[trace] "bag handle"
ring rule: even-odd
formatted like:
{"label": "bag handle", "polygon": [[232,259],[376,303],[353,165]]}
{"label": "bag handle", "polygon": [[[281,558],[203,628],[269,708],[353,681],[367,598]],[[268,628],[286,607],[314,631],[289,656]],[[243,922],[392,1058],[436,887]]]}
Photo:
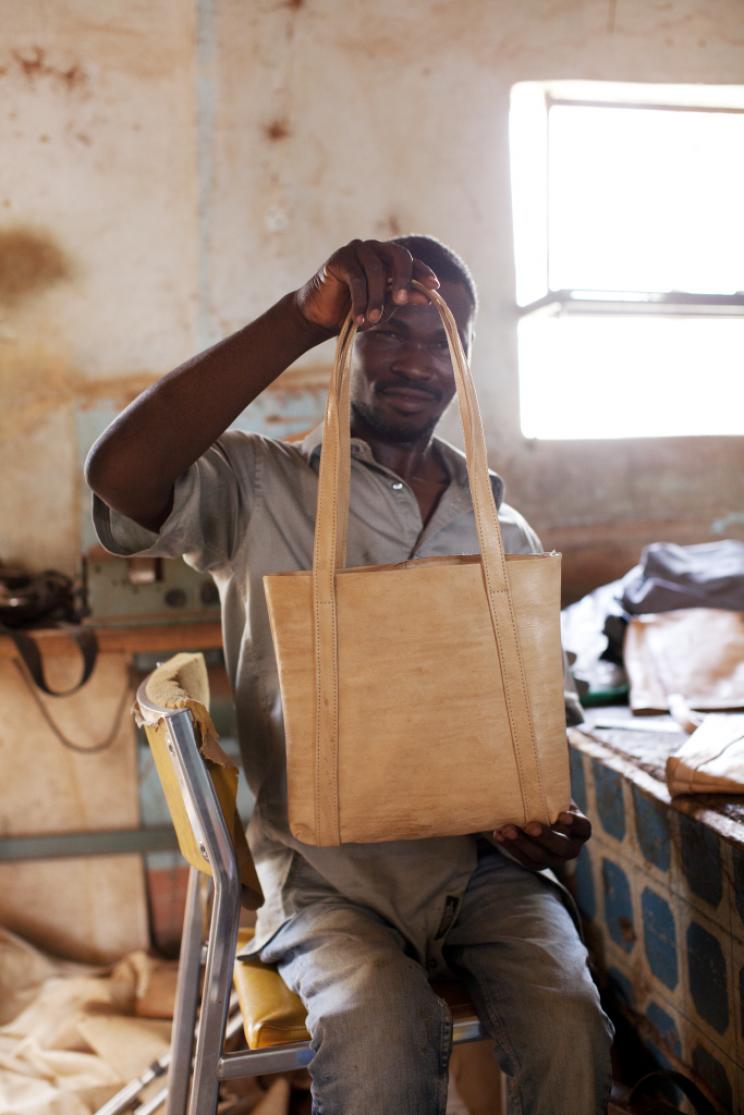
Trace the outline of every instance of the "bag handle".
{"label": "bag handle", "polygon": [[[339,334],[325,415],[317,500],[312,580],[315,682],[315,776],[314,799],[316,839],[321,846],[341,844],[338,796],[339,673],[336,589],[336,573],[345,567],[349,503],[350,454],[350,360],[357,327],[350,313]],[[426,295],[438,311],[448,340],[464,437],[467,471],[479,543],[484,582],[507,708],[511,739],[519,772],[524,823],[549,814],[542,780],[499,522],[489,477],[485,437],[476,395],[454,317],[441,296],[414,280],[411,285]]]}

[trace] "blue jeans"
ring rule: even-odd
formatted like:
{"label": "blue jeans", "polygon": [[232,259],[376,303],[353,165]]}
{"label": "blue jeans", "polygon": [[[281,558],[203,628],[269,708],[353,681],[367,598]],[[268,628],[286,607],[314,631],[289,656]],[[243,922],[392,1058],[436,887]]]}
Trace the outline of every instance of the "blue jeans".
{"label": "blue jeans", "polygon": [[[613,1033],[588,969],[586,950],[557,887],[495,852],[479,859],[452,925],[442,937],[441,954],[450,970],[465,981],[483,1028],[493,1042],[495,1055],[510,1084],[510,1112],[517,1115],[605,1115],[611,1080],[609,1051]],[[277,965],[284,980],[305,1002],[314,1055],[310,1065],[314,1112],[318,1115],[445,1115],[452,1023],[449,1007],[432,990],[424,966],[414,958],[402,934],[369,909],[349,903],[333,892],[298,911],[260,951],[262,961]]]}

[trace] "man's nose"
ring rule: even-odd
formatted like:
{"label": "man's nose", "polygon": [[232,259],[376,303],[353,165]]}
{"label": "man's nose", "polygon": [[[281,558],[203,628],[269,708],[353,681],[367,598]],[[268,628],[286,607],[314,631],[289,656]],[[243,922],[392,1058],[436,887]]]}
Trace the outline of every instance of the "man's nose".
{"label": "man's nose", "polygon": [[392,365],[392,370],[413,378],[430,379],[436,374],[435,362],[430,351],[426,346],[407,341],[400,345]]}

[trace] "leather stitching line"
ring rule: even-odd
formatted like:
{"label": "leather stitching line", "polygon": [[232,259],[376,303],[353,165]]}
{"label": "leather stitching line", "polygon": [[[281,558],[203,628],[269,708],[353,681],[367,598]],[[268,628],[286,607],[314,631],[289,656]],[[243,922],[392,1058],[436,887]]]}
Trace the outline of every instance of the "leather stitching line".
{"label": "leather stitching line", "polygon": [[[510,688],[502,659],[502,651],[498,610],[493,599],[497,592],[507,595],[507,603],[517,657],[519,661],[522,696],[525,706],[530,733],[533,756],[536,761],[536,749],[532,719],[527,697],[522,657],[517,635],[502,543],[498,558],[504,584],[503,589],[495,589],[492,582],[488,562],[483,559],[483,548],[481,543],[481,567],[485,576],[490,615],[496,639],[498,659],[510,728],[520,779],[520,792],[524,822],[528,820],[527,803],[524,790],[525,774],[521,745]],[[462,368],[461,355],[454,336],[454,326],[439,299],[432,299],[437,307],[448,337],[453,369],[462,388],[462,393],[466,406],[461,408],[462,413],[467,412],[468,424],[463,423],[472,458],[476,455],[476,445],[482,450],[481,442],[473,428],[476,424],[476,415],[467,391],[467,378]],[[473,502],[479,538],[483,537],[483,522],[479,488],[476,484]],[[539,767],[535,761],[537,778],[543,798],[544,794]]]}

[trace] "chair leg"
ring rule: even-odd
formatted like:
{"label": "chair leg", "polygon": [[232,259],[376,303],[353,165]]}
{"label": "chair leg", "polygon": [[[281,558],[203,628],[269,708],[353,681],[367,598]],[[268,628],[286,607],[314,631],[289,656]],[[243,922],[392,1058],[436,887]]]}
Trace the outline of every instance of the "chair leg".
{"label": "chair leg", "polygon": [[200,893],[201,873],[192,866],[189,876],[178,972],[171,1042],[171,1059],[168,1074],[168,1091],[165,1115],[186,1115],[199,990],[202,940],[202,906]]}
{"label": "chair leg", "polygon": [[218,1068],[222,1053],[229,1005],[236,948],[236,938],[240,907],[238,876],[227,885],[215,885],[207,956],[197,1037],[189,1115],[214,1115],[217,1110],[219,1085]]}

